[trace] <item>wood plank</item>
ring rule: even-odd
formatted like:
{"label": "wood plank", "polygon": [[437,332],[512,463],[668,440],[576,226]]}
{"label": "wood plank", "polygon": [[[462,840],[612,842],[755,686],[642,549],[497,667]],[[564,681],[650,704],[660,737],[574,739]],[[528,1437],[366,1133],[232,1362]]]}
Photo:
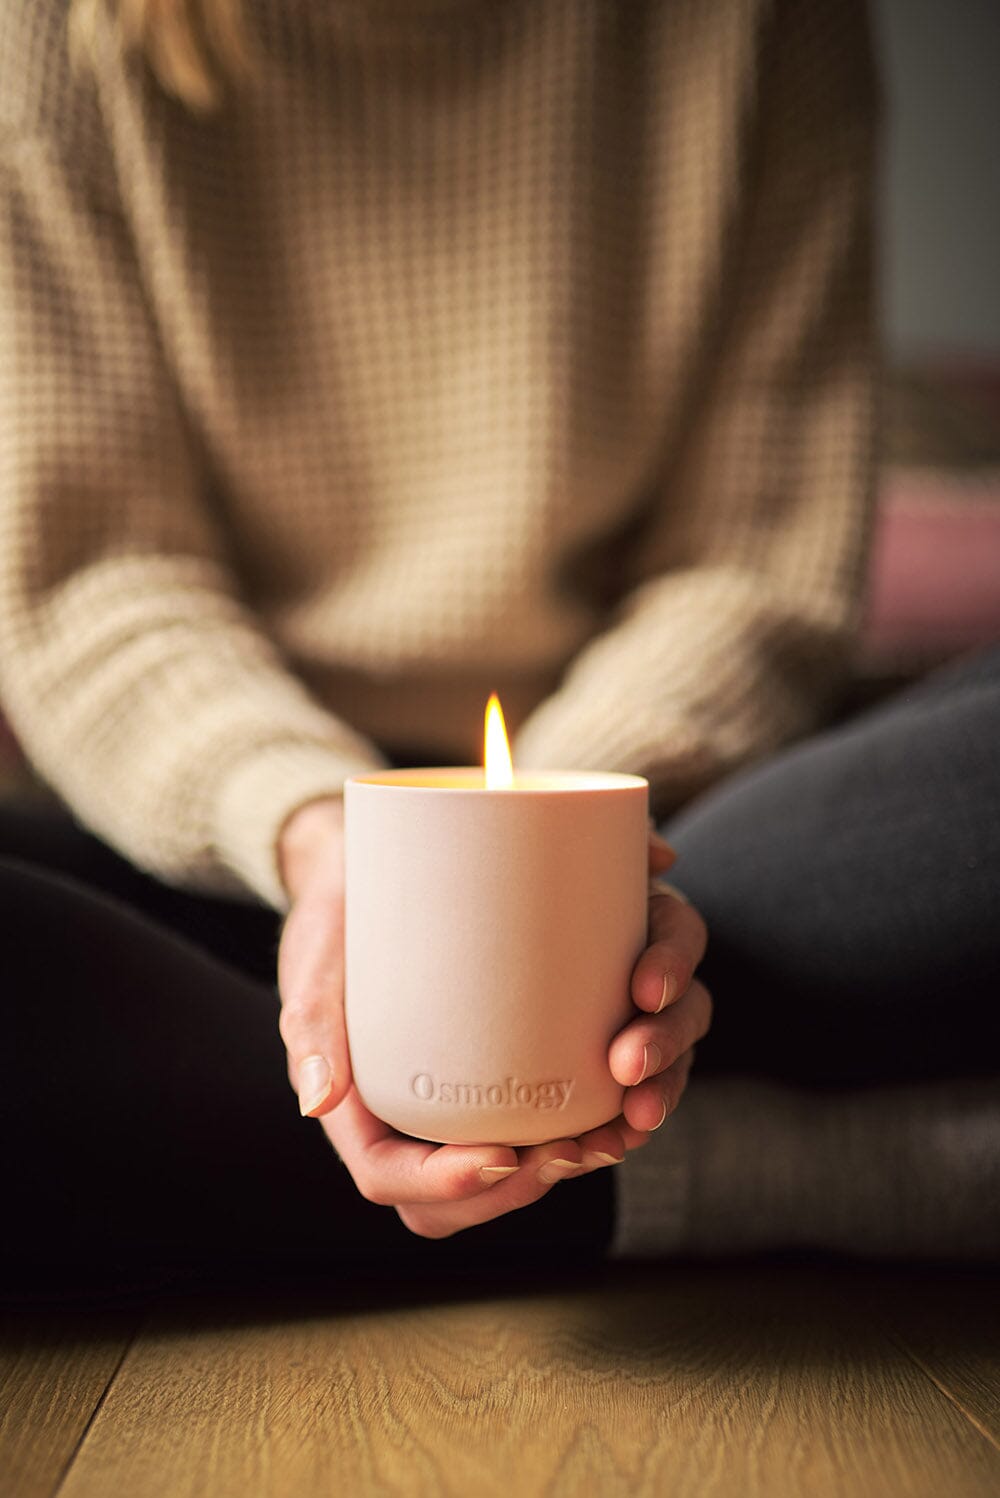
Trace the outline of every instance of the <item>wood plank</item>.
{"label": "wood plank", "polygon": [[214,1323],[197,1316],[161,1315],[138,1336],[66,1479],[59,1498],[103,1498],[116,1490],[137,1498],[221,1498],[231,1493],[315,1498],[332,1492],[481,1495],[660,1495],[803,1494],[975,1498],[1000,1491],[1000,1456],[956,1407],[853,1299],[850,1277],[820,1269],[609,1267],[563,1291],[467,1287],[457,1294],[425,1287],[413,1303],[379,1305],[377,1299],[297,1314],[281,1308],[263,1324],[257,1307],[232,1307]]}
{"label": "wood plank", "polygon": [[0,1489],[7,1498],[49,1498],[55,1491],[132,1337],[136,1318],[123,1314],[80,1315],[22,1312],[0,1317]]}
{"label": "wood plank", "polygon": [[878,1313],[897,1341],[993,1444],[1000,1448],[1000,1276],[987,1270],[962,1269],[946,1274],[913,1274],[897,1279],[873,1293]]}

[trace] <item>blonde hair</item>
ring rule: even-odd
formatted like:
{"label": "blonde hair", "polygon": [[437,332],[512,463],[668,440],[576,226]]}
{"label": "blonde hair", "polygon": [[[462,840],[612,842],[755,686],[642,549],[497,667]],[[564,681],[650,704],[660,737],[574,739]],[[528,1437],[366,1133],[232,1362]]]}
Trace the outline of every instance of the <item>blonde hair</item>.
{"label": "blonde hair", "polygon": [[74,68],[94,58],[102,15],[110,13],[115,44],[120,54],[132,52],[143,57],[164,90],[198,113],[208,113],[219,106],[227,83],[251,81],[258,73],[259,54],[245,18],[242,0],[72,0],[69,18],[69,45]]}

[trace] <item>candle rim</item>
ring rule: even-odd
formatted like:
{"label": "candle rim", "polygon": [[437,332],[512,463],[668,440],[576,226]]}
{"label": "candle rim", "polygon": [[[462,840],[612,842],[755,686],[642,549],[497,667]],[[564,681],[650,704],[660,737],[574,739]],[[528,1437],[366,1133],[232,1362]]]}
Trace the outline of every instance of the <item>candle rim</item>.
{"label": "candle rim", "polygon": [[[485,795],[500,797],[576,792],[585,790],[598,791],[649,790],[649,781],[644,777],[623,772],[579,770],[514,770],[514,784],[509,787],[488,788],[485,784],[485,766],[434,766],[383,770],[349,777],[345,785],[466,794]],[[469,784],[454,784],[455,778],[468,777]],[[441,784],[428,777],[439,777]]]}

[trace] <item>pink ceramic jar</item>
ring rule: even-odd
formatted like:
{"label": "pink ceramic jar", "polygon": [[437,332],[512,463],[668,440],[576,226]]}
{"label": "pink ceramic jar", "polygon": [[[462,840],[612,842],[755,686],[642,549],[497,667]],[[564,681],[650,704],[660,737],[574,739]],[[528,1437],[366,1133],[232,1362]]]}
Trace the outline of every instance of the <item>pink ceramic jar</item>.
{"label": "pink ceramic jar", "polygon": [[352,778],[345,786],[346,866],[346,1022],[355,1084],[369,1111],[404,1133],[435,1142],[528,1145],[580,1134],[619,1115],[624,1089],[609,1072],[606,1056],[611,1039],[634,1012],[629,989],[632,968],[646,941],[648,784],[642,777],[586,772],[517,773],[512,788],[486,790],[482,769],[395,770]]}

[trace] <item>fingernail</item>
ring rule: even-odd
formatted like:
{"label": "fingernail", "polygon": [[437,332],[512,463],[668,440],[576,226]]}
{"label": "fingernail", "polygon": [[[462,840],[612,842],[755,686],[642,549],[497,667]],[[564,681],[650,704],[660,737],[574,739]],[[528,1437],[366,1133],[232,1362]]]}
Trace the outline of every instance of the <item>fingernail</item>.
{"label": "fingernail", "polygon": [[620,1163],[624,1160],[624,1156],[616,1157],[606,1152],[594,1151],[585,1151],[583,1158],[584,1166],[595,1168]]}
{"label": "fingernail", "polygon": [[669,853],[674,854],[676,850],[655,830],[651,830],[649,834],[649,841],[652,845]]}
{"label": "fingernail", "polygon": [[329,1096],[333,1082],[332,1070],[326,1058],[320,1055],[306,1057],[300,1064],[298,1070],[298,1093],[301,1116],[307,1116]]}
{"label": "fingernail", "polygon": [[517,1171],[522,1167],[518,1165],[507,1167],[479,1167],[479,1174],[483,1184],[489,1186]]}
{"label": "fingernail", "polygon": [[584,1164],[557,1158],[545,1163],[538,1171],[538,1179],[543,1182],[549,1184],[560,1181],[582,1170]]}
{"label": "fingernail", "polygon": [[659,1128],[665,1120],[668,1111],[666,1102],[664,1099],[662,1105],[663,1110],[660,1118],[656,1123],[651,1126],[651,1131]]}
{"label": "fingernail", "polygon": [[662,1060],[662,1054],[658,1046],[654,1043],[648,1043],[643,1049],[643,1070],[634,1085],[638,1085],[649,1075],[656,1072],[660,1067]]}
{"label": "fingernail", "polygon": [[658,1013],[662,1011],[674,998],[676,985],[672,974],[668,973],[664,975],[661,998],[657,1007],[653,1012]]}

